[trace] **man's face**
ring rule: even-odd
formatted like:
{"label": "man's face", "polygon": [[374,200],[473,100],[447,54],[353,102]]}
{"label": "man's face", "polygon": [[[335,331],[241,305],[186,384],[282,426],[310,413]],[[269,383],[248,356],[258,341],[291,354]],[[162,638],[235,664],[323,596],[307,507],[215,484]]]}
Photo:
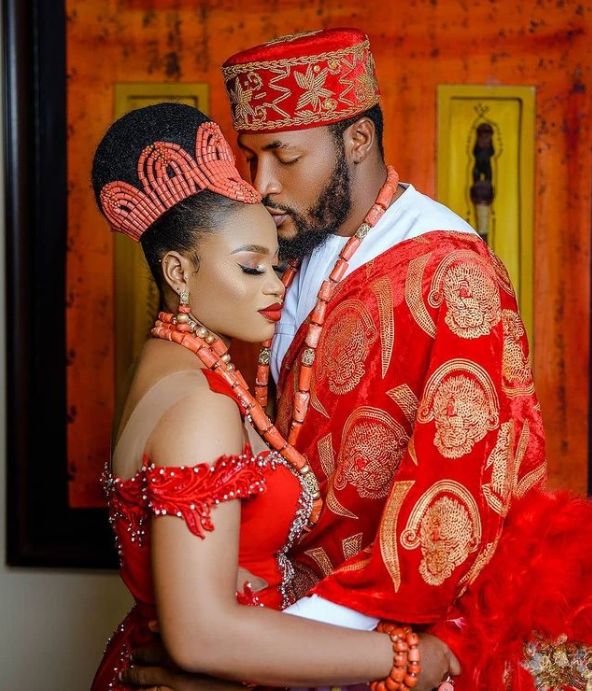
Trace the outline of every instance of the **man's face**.
{"label": "man's face", "polygon": [[253,184],[263,197],[263,202],[273,217],[277,227],[281,259],[301,258],[309,254],[326,240],[329,233],[337,233],[347,217],[351,208],[349,172],[343,147],[333,136],[327,127],[318,127],[305,130],[264,134],[241,134],[238,142],[248,161]]}

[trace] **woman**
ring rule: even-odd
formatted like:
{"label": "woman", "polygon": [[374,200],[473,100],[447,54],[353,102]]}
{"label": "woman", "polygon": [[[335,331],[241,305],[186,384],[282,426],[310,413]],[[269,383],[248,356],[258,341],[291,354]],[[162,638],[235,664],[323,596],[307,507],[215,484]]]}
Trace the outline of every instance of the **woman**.
{"label": "woman", "polygon": [[[151,639],[147,624],[158,615],[162,636],[174,662],[187,671],[280,686],[315,686],[384,680],[389,689],[432,689],[450,672],[459,672],[456,661],[446,646],[434,638],[384,624],[381,632],[364,632],[282,615],[276,611],[290,603],[290,564],[284,556],[290,544],[315,521],[320,502],[314,478],[303,457],[280,436],[231,363],[227,345],[233,337],[256,343],[271,338],[285,291],[274,270],[277,254],[276,230],[256,191],[235,171],[231,152],[217,126],[195,109],[181,105],[163,104],[134,111],[113,124],[98,147],[93,168],[93,183],[99,206],[113,228],[140,242],[161,294],[162,312],[142,352],[116,431],[111,464],[105,475],[111,521],[117,537],[123,578],[137,603],[110,642],[92,689],[124,689],[118,675],[129,663],[129,650]],[[248,584],[236,591],[250,573],[268,585],[255,594]]]}

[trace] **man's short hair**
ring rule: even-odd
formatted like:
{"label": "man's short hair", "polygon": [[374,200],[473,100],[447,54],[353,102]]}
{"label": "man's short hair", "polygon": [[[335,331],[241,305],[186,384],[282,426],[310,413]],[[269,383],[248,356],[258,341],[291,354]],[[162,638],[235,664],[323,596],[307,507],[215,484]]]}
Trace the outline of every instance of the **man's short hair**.
{"label": "man's short hair", "polygon": [[374,123],[376,135],[376,139],[381,159],[384,160],[383,132],[384,126],[383,114],[380,105],[376,104],[367,110],[348,119],[337,122],[328,126],[336,141],[341,142],[344,131],[356,122],[365,117],[370,119]]}

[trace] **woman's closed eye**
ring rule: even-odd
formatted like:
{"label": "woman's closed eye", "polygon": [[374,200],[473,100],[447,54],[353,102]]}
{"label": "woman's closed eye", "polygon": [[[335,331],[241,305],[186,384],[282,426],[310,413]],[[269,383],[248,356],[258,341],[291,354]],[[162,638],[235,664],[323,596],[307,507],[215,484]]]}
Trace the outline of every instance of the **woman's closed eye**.
{"label": "woman's closed eye", "polygon": [[244,273],[251,275],[260,275],[265,273],[266,269],[265,265],[258,265],[254,267],[247,266],[240,264],[238,265]]}

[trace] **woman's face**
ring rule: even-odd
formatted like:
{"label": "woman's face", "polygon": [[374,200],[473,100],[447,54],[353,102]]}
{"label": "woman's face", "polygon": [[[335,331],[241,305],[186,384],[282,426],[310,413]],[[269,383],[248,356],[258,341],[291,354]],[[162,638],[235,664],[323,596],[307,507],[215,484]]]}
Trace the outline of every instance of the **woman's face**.
{"label": "woman's face", "polygon": [[284,287],[273,268],[278,262],[278,247],[276,225],[262,204],[243,204],[236,211],[227,214],[216,230],[203,236],[199,244],[199,269],[189,272],[188,286],[192,311],[202,324],[218,335],[250,342],[259,342],[272,337],[275,325],[279,319],[281,303],[284,296]]}

